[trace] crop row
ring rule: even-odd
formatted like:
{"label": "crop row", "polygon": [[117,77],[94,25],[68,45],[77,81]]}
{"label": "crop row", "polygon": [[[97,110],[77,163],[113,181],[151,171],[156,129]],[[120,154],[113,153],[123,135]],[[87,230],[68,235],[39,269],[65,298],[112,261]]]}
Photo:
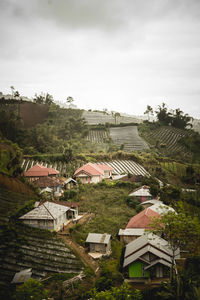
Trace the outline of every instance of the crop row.
{"label": "crop row", "polygon": [[108,165],[112,167],[114,169],[113,172],[114,175],[124,174],[128,174],[129,173],[133,175],[139,175],[146,176],[150,176],[150,174],[145,170],[143,166],[142,166],[138,163],[131,160],[113,160],[115,161],[107,162],[103,162],[103,163]]}
{"label": "crop row", "polygon": [[123,150],[128,152],[133,151],[141,151],[149,148],[146,142],[139,136],[137,126],[129,126],[125,127],[111,127],[110,130],[110,135],[113,141],[117,146],[122,146],[123,144]]}
{"label": "crop row", "polygon": [[66,173],[67,171],[67,164],[62,162],[58,161],[54,163],[47,163],[37,160],[24,159],[22,163],[21,168],[24,170],[22,171],[27,171],[28,169],[32,167],[36,164],[40,164],[45,167],[53,168],[59,171],[61,175]]}
{"label": "crop row", "polygon": [[87,139],[88,140],[91,142],[102,143],[106,142],[106,141],[109,137],[107,131],[105,130],[90,130],[88,134]]}
{"label": "crop row", "polygon": [[121,116],[116,118],[110,114],[106,114],[102,112],[94,112],[84,111],[82,117],[85,118],[88,123],[88,124],[92,125],[97,124],[101,124],[110,123],[114,124],[116,122],[117,124],[122,123],[138,123],[142,122],[141,120],[136,118],[137,117]]}
{"label": "crop row", "polygon": [[171,127],[161,127],[151,132],[148,137],[149,141],[154,141],[157,146],[165,147],[163,148],[167,150],[167,151],[172,152],[182,151],[184,152],[186,151],[184,147],[180,144],[178,143],[180,139],[186,135],[186,134],[183,130]]}
{"label": "crop row", "polygon": [[13,228],[13,223],[9,223],[9,216],[18,208],[22,207],[26,202],[30,200],[30,197],[19,193],[15,193],[2,189],[0,193],[0,220],[1,224],[8,225],[3,229],[7,231],[1,231],[0,254],[0,288],[4,289],[9,287],[14,274],[19,271],[26,268],[32,268],[33,278],[39,279],[51,273],[79,273],[82,269],[81,263],[59,238],[50,232],[30,227],[23,224],[16,224]]}

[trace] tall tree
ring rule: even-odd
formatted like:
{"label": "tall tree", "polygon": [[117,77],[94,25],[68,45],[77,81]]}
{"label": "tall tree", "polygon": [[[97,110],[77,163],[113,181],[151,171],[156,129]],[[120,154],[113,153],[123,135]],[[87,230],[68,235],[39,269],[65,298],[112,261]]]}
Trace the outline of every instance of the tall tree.
{"label": "tall tree", "polygon": [[150,119],[150,115],[153,115],[153,108],[149,105],[147,105],[146,112],[145,110],[144,114],[147,114],[148,118],[148,122]]}
{"label": "tall tree", "polygon": [[177,110],[176,108],[174,115],[173,114],[171,125],[177,128],[184,129],[188,126],[192,127],[192,124],[190,122],[194,119],[187,114],[184,114],[183,111],[182,111],[178,108]]}
{"label": "tall tree", "polygon": [[11,91],[12,95],[12,97],[14,97],[14,93],[15,89],[14,86],[10,86]]}
{"label": "tall tree", "polygon": [[170,111],[169,113],[168,111],[165,103],[162,103],[161,107],[159,104],[158,109],[158,110],[154,112],[156,112],[158,121],[163,125],[168,125],[170,124],[172,119]]}
{"label": "tall tree", "polygon": [[115,124],[117,124],[117,119],[121,116],[119,112],[116,112],[114,115],[115,120]]}
{"label": "tall tree", "polygon": [[73,103],[71,102],[75,102],[74,101],[73,97],[69,96],[67,98],[67,102],[69,105],[69,106]]}

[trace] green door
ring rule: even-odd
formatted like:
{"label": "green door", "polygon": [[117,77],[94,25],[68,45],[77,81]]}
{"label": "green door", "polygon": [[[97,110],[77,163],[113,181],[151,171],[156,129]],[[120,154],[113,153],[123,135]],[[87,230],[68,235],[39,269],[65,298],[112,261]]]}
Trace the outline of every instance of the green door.
{"label": "green door", "polygon": [[149,272],[147,271],[144,272],[143,270],[144,266],[143,262],[139,261],[134,262],[133,264],[129,265],[129,278],[138,278],[149,277]]}

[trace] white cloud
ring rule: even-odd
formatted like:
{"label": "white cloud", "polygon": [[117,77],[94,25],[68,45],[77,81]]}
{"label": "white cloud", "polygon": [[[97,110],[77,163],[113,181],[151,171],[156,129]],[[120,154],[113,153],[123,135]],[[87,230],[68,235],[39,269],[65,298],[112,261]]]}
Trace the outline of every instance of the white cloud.
{"label": "white cloud", "polygon": [[0,2],[0,36],[1,40],[0,57],[0,62],[2,74],[0,81],[0,90],[6,92],[12,84],[24,95],[31,96],[42,91],[51,93],[56,99],[65,100],[68,95],[73,96],[77,105],[84,108],[101,109],[106,107],[111,110],[137,114],[142,114],[148,104],[155,108],[164,101],[172,108],[178,107],[196,117],[200,118],[200,108],[199,101],[200,91],[199,87],[200,79],[200,2],[192,0],[151,0],[147,1],[139,0],[105,0],[101,1],[93,0],[80,0],[66,1],[56,0],[42,1],[38,0],[32,1],[7,0]]}

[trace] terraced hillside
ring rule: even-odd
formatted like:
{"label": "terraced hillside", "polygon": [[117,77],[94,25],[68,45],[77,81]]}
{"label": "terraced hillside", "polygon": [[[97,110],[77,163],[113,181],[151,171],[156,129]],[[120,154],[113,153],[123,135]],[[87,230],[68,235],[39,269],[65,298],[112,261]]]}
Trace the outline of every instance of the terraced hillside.
{"label": "terraced hillside", "polygon": [[109,136],[106,130],[90,130],[88,135],[87,138],[88,141],[97,143],[102,144],[100,143],[105,143],[106,141],[109,137]]}
{"label": "terraced hillside", "polygon": [[51,164],[49,163],[45,163],[41,161],[37,160],[29,159],[24,159],[22,163],[21,168],[24,170],[22,171],[26,171],[33,166],[38,163],[39,164],[44,165],[42,166],[53,168],[59,171],[61,175],[65,174],[67,171],[67,164],[59,161]]}
{"label": "terraced hillside", "polygon": [[1,223],[0,238],[0,298],[4,293],[6,294],[10,288],[10,283],[15,273],[23,269],[32,268],[33,278],[37,279],[41,279],[50,274],[57,273],[78,273],[82,270],[82,266],[80,262],[57,236],[50,232],[29,227],[10,219],[8,223],[8,215],[12,215],[16,208],[21,206],[31,199],[23,195],[13,193],[7,190],[1,189],[0,198],[0,219]]}
{"label": "terraced hillside", "polygon": [[[108,122],[111,123],[115,123],[115,118],[111,115],[113,114],[106,114],[102,112],[96,112],[88,111],[84,111],[82,117],[85,118],[88,123],[88,124],[92,125],[97,124],[104,124]],[[131,122],[137,123],[141,123],[142,121],[142,120],[135,117],[123,116],[117,117],[116,122],[117,124],[122,123],[133,123]]]}
{"label": "terraced hillside", "polygon": [[107,162],[101,162],[110,166],[114,168],[113,174],[118,175],[126,173],[126,174],[131,173],[129,174],[135,175],[150,176],[150,174],[145,170],[143,166],[142,166],[138,163],[134,161],[130,160],[113,160],[115,161]]}
{"label": "terraced hillside", "polygon": [[3,224],[4,224],[9,221],[9,217],[18,209],[20,208],[27,203],[32,200],[34,200],[35,197],[19,193],[14,193],[8,190],[2,189],[1,187],[0,194],[0,225]]}
{"label": "terraced hillside", "polygon": [[162,151],[171,154],[175,153],[180,152],[187,154],[188,154],[184,146],[183,146],[178,142],[182,137],[186,136],[187,132],[181,129],[175,128],[170,126],[166,127],[163,126],[153,130],[145,136],[148,142],[153,145],[153,144],[160,148]]}
{"label": "terraced hillside", "polygon": [[114,143],[119,147],[122,145],[124,145],[123,150],[127,152],[134,151],[141,151],[147,149],[149,149],[149,147],[145,141],[139,136],[137,126],[128,126],[124,127],[111,127],[110,130],[110,135]]}

